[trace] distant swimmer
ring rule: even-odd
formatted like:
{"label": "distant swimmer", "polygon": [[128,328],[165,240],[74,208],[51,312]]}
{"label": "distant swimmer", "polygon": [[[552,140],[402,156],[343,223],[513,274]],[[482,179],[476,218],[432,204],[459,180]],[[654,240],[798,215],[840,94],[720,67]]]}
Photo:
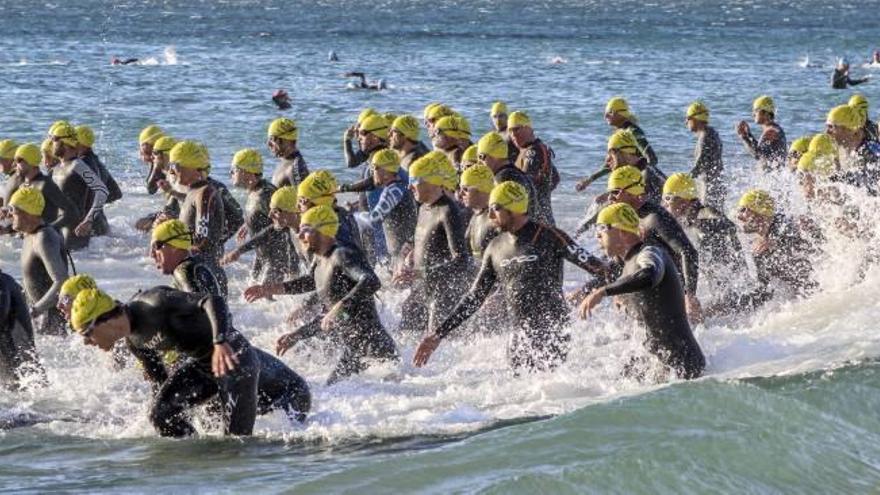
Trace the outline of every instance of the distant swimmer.
{"label": "distant swimmer", "polygon": [[140,63],[138,58],[134,58],[120,59],[114,56],[111,60],[111,65],[125,65],[136,64]]}
{"label": "distant swimmer", "polygon": [[331,62],[337,62],[340,60],[339,59],[335,51],[331,50],[328,54],[328,61]]}
{"label": "distant swimmer", "polygon": [[387,86],[383,78],[376,81],[367,82],[365,74],[361,72],[346,72],[343,77],[354,78],[358,78],[360,83],[349,84],[354,89],[381,90],[387,89]]}
{"label": "distant swimmer", "polygon": [[831,86],[835,89],[845,89],[849,86],[855,86],[869,81],[871,77],[867,76],[862,78],[852,79],[849,74],[850,66],[848,60],[842,58],[838,61],[837,65],[833,71],[831,79]]}
{"label": "distant swimmer", "polygon": [[617,203],[606,207],[598,214],[597,227],[600,243],[607,254],[623,264],[622,274],[613,282],[593,290],[582,302],[579,309],[581,318],[586,318],[603,299],[609,296],[616,297],[626,310],[627,314],[636,318],[647,329],[645,347],[682,378],[691,379],[699,377],[705,368],[705,358],[692,332],[685,306],[685,297],[676,266],[667,250],[655,244],[643,242],[640,236],[640,218],[629,204]]}
{"label": "distant swimmer", "polygon": [[[305,381],[280,361],[255,347],[234,327],[225,302],[222,297],[182,292],[165,286],[158,286],[138,293],[126,303],[119,302],[97,289],[82,290],[74,300],[71,313],[71,326],[83,339],[85,344],[95,346],[106,352],[112,351],[117,341],[124,340],[143,367],[145,377],[159,387],[149,414],[151,422],[160,435],[170,437],[191,436],[196,432],[187,415],[189,409],[219,397],[224,433],[230,435],[251,435],[256,415],[282,409],[290,419],[302,421],[311,406],[311,396]],[[169,373],[162,361],[160,352],[175,351],[184,357],[185,361]]]}
{"label": "distant swimmer", "polygon": [[747,150],[756,161],[760,171],[767,173],[781,169],[785,167],[787,156],[787,144],[785,134],[781,126],[775,121],[776,113],[775,103],[770,96],[764,95],[753,100],[753,116],[754,122],[760,125],[762,129],[760,137],[755,139],[747,121],[740,121],[736,127],[736,131]]}
{"label": "distant swimmer", "polygon": [[272,101],[275,103],[279,110],[286,110],[292,108],[292,107],[289,95],[286,90],[282,89],[278,89],[273,93],[272,97]]}

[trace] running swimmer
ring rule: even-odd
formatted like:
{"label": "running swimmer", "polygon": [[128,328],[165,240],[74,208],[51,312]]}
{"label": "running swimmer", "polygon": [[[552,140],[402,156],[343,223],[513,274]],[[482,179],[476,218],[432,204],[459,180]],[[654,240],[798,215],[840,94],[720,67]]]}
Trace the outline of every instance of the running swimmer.
{"label": "running swimmer", "polygon": [[865,131],[858,110],[848,105],[841,105],[832,109],[828,114],[826,121],[826,134],[830,136],[841,152],[841,171],[833,176],[832,180],[846,183],[863,189],[873,196],[878,195],[878,186],[880,186],[880,143],[871,139]]}
{"label": "running swimmer", "polygon": [[348,211],[338,205],[335,195],[338,188],[335,176],[327,170],[318,170],[312,173],[297,187],[297,201],[300,212],[304,213],[315,206],[330,206],[336,214],[340,224],[336,237],[339,242],[355,249],[363,251],[363,247],[359,228],[355,219]]}
{"label": "running swimmer", "polygon": [[517,156],[519,152],[510,135],[508,127],[509,114],[507,105],[501,101],[495,101],[490,110],[490,115],[493,125],[494,131],[501,135],[508,144],[508,156],[513,157]]}
{"label": "running swimmer", "polygon": [[60,232],[62,228],[66,227],[70,228],[75,227],[75,221],[81,217],[80,212],[76,205],[67,198],[53,181],[41,172],[40,167],[41,154],[39,148],[34,143],[27,143],[18,147],[15,153],[15,163],[19,178],[24,186],[33,188],[41,192],[45,201],[42,217],[44,222]]}
{"label": "running swimmer", "polygon": [[623,272],[615,281],[594,290],[584,299],[579,308],[580,317],[586,319],[605,297],[612,296],[622,303],[628,314],[635,317],[647,330],[646,348],[681,377],[687,379],[699,378],[705,367],[705,359],[699,345],[693,335],[685,308],[685,298],[675,264],[671,259],[667,250],[659,246],[643,242],[640,236],[640,217],[630,205],[623,203],[616,203],[604,208],[597,219],[597,230],[600,243],[607,254],[623,265]]}
{"label": "running swimmer", "polygon": [[644,132],[637,123],[638,119],[635,114],[631,111],[627,101],[621,97],[613,97],[607,102],[604,113],[604,118],[607,124],[616,129],[620,129],[629,130],[635,137],[639,152],[645,159],[650,167],[657,167],[658,159],[656,154],[648,141]]}
{"label": "running swimmer", "polygon": [[686,111],[686,124],[688,128],[697,138],[694,153],[694,163],[689,175],[694,179],[702,181],[705,189],[700,196],[703,203],[712,207],[722,209],[724,205],[726,196],[726,187],[724,183],[724,170],[721,138],[713,127],[709,125],[709,108],[701,102],[693,102]]}
{"label": "running swimmer", "polygon": [[872,121],[869,117],[869,103],[866,97],[860,94],[855,94],[849,99],[848,104],[856,110],[863,124],[863,129],[870,140],[878,141],[878,126],[876,122]]}
{"label": "running swimmer", "polygon": [[0,387],[13,390],[18,389],[30,374],[37,373],[45,383],[45,372],[40,364],[34,343],[33,329],[30,315],[22,288],[12,277],[0,271]]}
{"label": "running swimmer", "polygon": [[563,331],[568,319],[569,310],[562,293],[563,264],[565,260],[598,277],[604,277],[605,268],[602,262],[581,248],[565,234],[554,227],[531,221],[527,214],[528,195],[524,187],[509,180],[494,187],[489,198],[489,214],[493,224],[502,232],[491,241],[483,256],[480,271],[468,292],[439,324],[432,322],[429,334],[421,341],[414,358],[414,365],[420,367],[425,365],[442,340],[478,310],[497,284],[505,300],[515,330],[508,346],[508,359],[513,370],[539,371],[553,369],[567,357],[570,337]]}
{"label": "running swimmer", "polygon": [[[479,161],[484,164],[492,171],[495,185],[511,180],[517,182],[525,188],[530,197],[537,197],[533,182],[525,173],[513,165],[508,155],[509,147],[501,134],[494,132],[489,132],[478,141],[477,148]],[[530,202],[528,211],[529,217],[537,222],[547,224],[550,219],[546,215],[547,211],[539,210],[536,202]]]}
{"label": "running swimmer", "polygon": [[433,128],[433,132],[431,136],[434,149],[443,151],[446,155],[450,162],[458,171],[462,171],[462,157],[466,149],[472,145],[471,136],[470,124],[465,118],[458,116],[446,116],[437,120]]}
{"label": "running swimmer", "polygon": [[481,260],[485,249],[489,244],[499,233],[497,228],[491,220],[489,210],[489,196],[495,185],[492,171],[485,164],[479,164],[466,169],[461,175],[460,182],[462,194],[462,204],[473,211],[465,235],[473,260]]}
{"label": "running swimmer", "polygon": [[797,166],[800,159],[808,150],[811,139],[808,135],[797,139],[792,142],[789,148],[787,158],[788,167],[790,171],[795,172],[797,171]]}
{"label": "running swimmer", "polygon": [[404,115],[396,118],[391,125],[389,132],[389,137],[388,141],[389,147],[397,152],[400,158],[400,168],[407,173],[412,163],[419,158],[430,151],[427,147],[420,139],[420,128],[417,118],[408,115]]}
{"label": "running swimmer", "polygon": [[[311,405],[310,393],[304,380],[277,359],[254,347],[234,328],[222,297],[186,293],[161,286],[137,293],[128,303],[118,302],[99,290],[89,289],[80,292],[74,301],[71,316],[71,326],[83,337],[85,345],[93,345],[108,353],[116,343],[124,338],[129,348],[143,366],[146,378],[151,382],[160,386],[150,411],[150,421],[161,436],[178,437],[191,436],[196,432],[187,417],[186,411],[219,395],[225,434],[231,435],[251,435],[256,414],[265,414],[273,410],[282,410],[292,419],[303,421]],[[187,359],[170,374],[163,365],[159,352],[176,351]]]}
{"label": "running swimmer", "polygon": [[268,136],[267,145],[270,150],[280,161],[273,172],[272,184],[277,188],[289,185],[296,187],[309,173],[308,167],[302,155],[297,146],[299,131],[295,122],[288,118],[278,118],[271,123],[267,132]]}
{"label": "running swimmer", "polygon": [[225,279],[225,274],[216,266],[205,261],[203,257],[193,251],[192,234],[184,223],[176,219],[170,219],[159,224],[152,230],[150,248],[150,255],[156,266],[163,274],[172,276],[172,284],[175,289],[185,292],[224,297],[228,295],[224,284],[219,283]]}
{"label": "running swimmer", "polygon": [[553,162],[555,154],[551,148],[535,135],[531,120],[525,112],[517,111],[511,114],[508,121],[508,129],[511,137],[519,152],[514,164],[530,178],[534,186],[535,195],[531,196],[539,216],[543,222],[549,225],[555,225],[552,207],[552,191],[556,189],[560,181],[560,176]]}
{"label": "running swimmer", "polygon": [[753,103],[753,116],[755,123],[761,126],[762,132],[759,139],[754,138],[748,123],[744,121],[740,121],[736,128],[736,131],[750,155],[756,160],[759,170],[765,173],[772,172],[784,167],[787,148],[786,138],[783,129],[775,121],[776,107],[772,97],[764,95],[755,99]]}

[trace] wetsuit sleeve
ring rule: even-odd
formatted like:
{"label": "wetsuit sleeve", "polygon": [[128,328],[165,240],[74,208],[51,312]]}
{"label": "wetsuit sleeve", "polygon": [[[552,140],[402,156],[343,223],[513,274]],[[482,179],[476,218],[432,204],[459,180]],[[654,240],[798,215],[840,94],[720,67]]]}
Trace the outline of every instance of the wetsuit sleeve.
{"label": "wetsuit sleeve", "polygon": [[685,284],[684,290],[687,295],[692,295],[696,294],[698,280],[699,266],[699,253],[687,237],[682,228],[676,223],[673,225],[674,219],[666,219],[660,218],[655,224],[655,230],[659,237],[671,248],[675,255],[681,258],[681,265],[683,269],[683,276]]}
{"label": "wetsuit sleeve", "polygon": [[275,230],[274,226],[270,225],[250,236],[250,238],[239,246],[236,251],[240,253],[246,253],[268,242],[271,232]]}
{"label": "wetsuit sleeve", "polygon": [[232,195],[228,189],[220,186],[219,190],[222,201],[225,221],[226,223],[226,235],[223,242],[228,240],[235,235],[235,234],[244,223],[244,213],[239,203]]}
{"label": "wetsuit sleeve", "polygon": [[403,198],[405,193],[399,183],[395,183],[384,188],[381,193],[375,207],[368,214],[369,221],[374,225],[381,224],[384,220],[397,206]]}
{"label": "wetsuit sleeve", "polygon": [[360,301],[368,301],[381,287],[381,282],[373,270],[367,265],[365,260],[361,257],[349,253],[342,256],[340,260],[342,269],[347,277],[356,282],[349,292],[341,298],[339,302],[344,307],[356,304]]}
{"label": "wetsuit sleeve", "polygon": [[604,279],[606,275],[606,271],[605,266],[600,259],[592,255],[588,251],[573,240],[572,238],[562,231],[553,227],[543,227],[549,229],[554,235],[557,242],[557,253],[571,263],[586,271],[597,278]]}
{"label": "wetsuit sleeve", "polygon": [[161,357],[158,352],[152,349],[137,347],[127,340],[126,343],[128,348],[131,353],[141,364],[143,368],[145,377],[152,383],[158,385],[163,383],[168,379],[168,374]]}
{"label": "wetsuit sleeve", "polygon": [[358,181],[351,184],[344,184],[339,188],[341,192],[363,192],[375,189],[375,183],[372,174]]}
{"label": "wetsuit sleeve", "polygon": [[757,140],[750,131],[746,136],[740,138],[741,139],[746,148],[747,152],[755,159],[759,159],[761,156],[759,149],[759,144]]}
{"label": "wetsuit sleeve", "polygon": [[225,299],[221,296],[212,295],[201,300],[200,305],[205,311],[211,324],[213,339],[214,344],[222,343],[226,341],[231,329],[231,321],[229,311]]}
{"label": "wetsuit sleeve", "polygon": [[81,213],[76,205],[65,195],[61,191],[55,183],[48,179],[44,181],[42,192],[47,203],[55,204],[59,211],[57,218],[51,219],[49,225],[60,230],[61,227],[71,225],[76,219],[80,218]]}
{"label": "wetsuit sleeve", "polygon": [[[33,304],[33,310],[38,313],[42,313],[49,310],[56,305],[60,289],[67,277],[67,267],[63,258],[63,247],[59,244],[51,240],[49,236],[41,235],[39,242],[35,244],[36,254],[42,261],[49,276],[52,281],[52,284],[41,299]],[[59,235],[56,239],[60,239]]]}
{"label": "wetsuit sleeve", "polygon": [[77,161],[74,170],[80,175],[91,192],[93,196],[93,201],[91,207],[85,216],[84,220],[89,221],[93,221],[95,217],[103,208],[108,196],[108,191],[106,185],[101,181],[100,177],[81,161]]}
{"label": "wetsuit sleeve", "polygon": [[191,277],[192,286],[187,288],[186,292],[205,294],[218,297],[224,297],[219,284],[213,272],[205,266],[201,264],[195,264],[192,270],[192,279]]}
{"label": "wetsuit sleeve", "polygon": [[610,174],[610,169],[604,165],[602,168],[598,170],[588,177],[588,181],[592,183],[601,178],[606,176]]}
{"label": "wetsuit sleeve", "polygon": [[853,79],[848,77],[850,76],[847,76],[847,84],[851,86],[855,86],[866,82],[870,79],[869,78],[865,78]]}
{"label": "wetsuit sleeve", "polygon": [[620,278],[614,282],[605,286],[605,294],[609,296],[613,296],[645,290],[657,286],[662,280],[665,274],[666,267],[662,255],[657,251],[659,248],[652,246],[644,247],[637,255],[636,263],[638,268],[635,272],[626,276]]}
{"label": "wetsuit sleeve", "polygon": [[480,270],[470,289],[455,306],[448,317],[434,330],[434,334],[441,338],[445,337],[478,311],[493,289],[497,280],[497,275],[494,269],[491,252],[487,250],[483,257]]}
{"label": "wetsuit sleeve", "polygon": [[708,174],[713,166],[713,151],[710,146],[712,145],[704,132],[700,134],[696,147],[694,165],[690,172],[690,175],[695,178]]}
{"label": "wetsuit sleeve", "polygon": [[282,283],[284,294],[299,294],[309,292],[316,290],[316,284],[312,273],[299,277]]}
{"label": "wetsuit sleeve", "polygon": [[151,195],[156,193],[158,189],[158,181],[165,178],[164,174],[155,164],[151,164],[150,172],[147,179],[146,184],[147,192]]}
{"label": "wetsuit sleeve", "polygon": [[356,167],[365,162],[369,157],[361,150],[354,151],[352,140],[343,138],[343,150],[347,167],[352,168]]}

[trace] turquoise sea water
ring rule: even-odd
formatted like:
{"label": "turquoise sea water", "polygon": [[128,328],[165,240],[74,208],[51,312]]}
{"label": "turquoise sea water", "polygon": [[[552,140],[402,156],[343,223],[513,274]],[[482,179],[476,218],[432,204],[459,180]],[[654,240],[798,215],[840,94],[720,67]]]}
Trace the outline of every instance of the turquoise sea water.
{"label": "turquoise sea water", "polygon": [[[226,178],[232,152],[247,145],[263,149],[267,123],[280,114],[295,117],[301,128],[300,146],[309,163],[353,179],[359,172],[344,170],[340,143],[343,131],[363,107],[418,115],[427,102],[444,101],[468,116],[477,135],[489,129],[488,108],[498,98],[532,114],[538,134],[554,147],[565,180],[553,199],[562,228],[574,228],[589,197],[574,193],[573,182],[600,165],[609,129],[601,119],[605,101],[614,94],[628,97],[667,172],[687,169],[694,141],[682,123],[684,108],[695,98],[705,99],[724,142],[727,171],[734,192],[759,181],[733,133],[734,123],[748,117],[753,97],[773,94],[789,138],[821,130],[824,113],[852,93],[830,89],[828,78],[836,57],[849,56],[857,74],[880,73],[861,65],[878,45],[878,2],[488,2],[402,1],[372,2],[37,2],[0,0],[0,137],[36,142],[59,117],[92,125],[98,133],[97,151],[122,180],[127,198],[106,209],[114,232],[76,256],[79,269],[95,274],[107,290],[121,298],[163,280],[146,258],[146,240],[129,226],[157,203],[142,190],[144,168],[136,159],[136,137],[142,126],[156,122],[175,136],[205,140],[211,150],[216,176]],[[198,439],[175,441],[157,438],[146,418],[150,392],[135,369],[112,372],[107,357],[73,339],[40,338],[37,342],[53,383],[46,389],[20,393],[0,392],[0,424],[33,424],[0,431],[0,490],[7,492],[135,492],[460,493],[869,493],[878,486],[878,368],[873,359],[880,354],[878,273],[853,286],[858,247],[833,238],[818,265],[823,291],[809,300],[776,305],[741,320],[713,322],[695,331],[709,361],[708,376],[696,382],[651,387],[618,378],[624,357],[640,350],[631,328],[608,308],[593,320],[573,324],[574,352],[558,373],[514,378],[505,367],[503,334],[445,344],[427,369],[382,365],[335,387],[324,387],[334,353],[318,345],[293,349],[284,360],[313,383],[316,409],[306,426],[290,426],[279,417],[259,418],[254,439],[226,441],[205,425]],[[232,267],[232,305],[237,325],[259,346],[270,349],[294,300],[246,305],[237,296],[247,284],[247,259]],[[342,72],[358,69],[389,82],[389,91],[370,93],[346,89]],[[17,240],[0,238],[0,268],[18,274]],[[278,113],[268,98],[280,86],[292,93],[294,109]],[[790,186],[769,183],[795,212],[804,207]],[[393,327],[399,297],[383,295],[383,318]],[[147,65],[110,67],[111,56],[141,58]],[[880,101],[877,81],[858,88],[875,103]],[[398,337],[406,363],[411,358],[415,341]],[[328,63],[328,51],[335,50],[341,61]],[[569,270],[569,287],[583,276]]]}

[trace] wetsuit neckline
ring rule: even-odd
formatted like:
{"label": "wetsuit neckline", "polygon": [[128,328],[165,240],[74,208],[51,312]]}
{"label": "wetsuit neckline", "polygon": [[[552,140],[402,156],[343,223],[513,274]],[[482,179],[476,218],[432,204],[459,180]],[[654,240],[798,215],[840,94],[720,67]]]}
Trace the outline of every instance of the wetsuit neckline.
{"label": "wetsuit neckline", "polygon": [[623,259],[624,262],[629,260],[630,259],[640,251],[644,245],[644,242],[639,242],[633,246],[626,254]]}

